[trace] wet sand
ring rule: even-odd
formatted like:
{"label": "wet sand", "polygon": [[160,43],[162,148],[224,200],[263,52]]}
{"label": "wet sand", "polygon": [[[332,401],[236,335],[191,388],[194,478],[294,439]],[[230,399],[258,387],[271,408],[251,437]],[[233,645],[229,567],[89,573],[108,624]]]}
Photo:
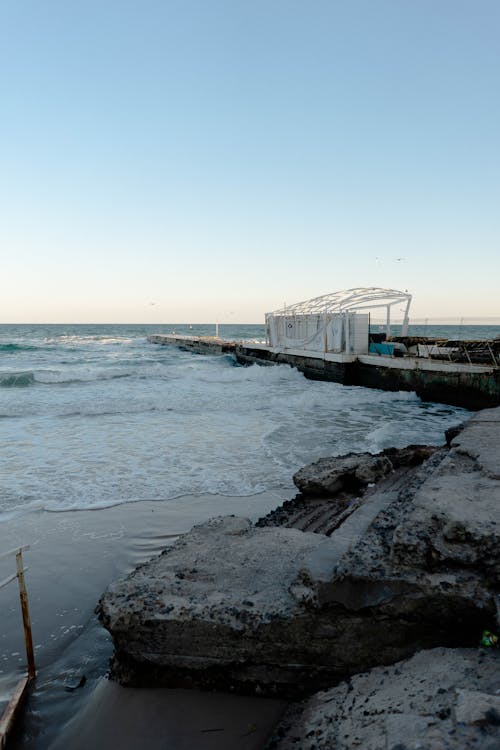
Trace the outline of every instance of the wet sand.
{"label": "wet sand", "polygon": [[[30,750],[115,746],[128,750],[145,747],[169,750],[217,748],[241,748],[251,750],[261,747],[285,706],[282,702],[189,691],[123,689],[105,679],[112,648],[110,637],[95,619],[94,608],[101,594],[111,581],[126,574],[138,564],[157,554],[193,525],[214,516],[234,513],[256,520],[287,498],[282,494],[267,493],[258,496],[235,498],[216,496],[186,497],[174,501],[130,503],[107,509],[58,513],[41,511],[0,523],[0,550],[28,543],[31,548],[25,555],[26,575],[38,672],[37,680],[13,744],[14,748]],[[16,582],[0,591],[0,703],[25,670],[25,655]],[[15,560],[1,561],[0,579],[14,571]]]}
{"label": "wet sand", "polygon": [[136,690],[122,687],[103,678],[97,686],[84,708],[68,725],[51,747],[51,750],[89,750],[107,750],[111,747],[126,748],[146,748],[150,750],[255,750],[262,748],[282,714],[286,704],[279,701],[185,690],[148,689]]}

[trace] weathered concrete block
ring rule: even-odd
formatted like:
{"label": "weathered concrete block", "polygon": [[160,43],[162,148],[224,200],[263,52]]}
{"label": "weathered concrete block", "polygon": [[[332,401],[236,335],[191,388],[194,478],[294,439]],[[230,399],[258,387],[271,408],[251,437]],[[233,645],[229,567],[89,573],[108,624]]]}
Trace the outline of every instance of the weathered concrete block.
{"label": "weathered concrete block", "polygon": [[500,694],[491,695],[483,691],[460,689],[457,692],[457,699],[455,709],[455,718],[457,723],[484,725],[493,724],[500,727]]}
{"label": "weathered concrete block", "polygon": [[351,750],[358,747],[368,750],[421,750],[425,748],[439,750],[463,750],[469,748],[492,750],[500,746],[500,721],[496,720],[497,691],[500,687],[500,653],[493,651],[487,652],[476,649],[437,649],[422,651],[410,659],[386,668],[379,668],[360,674],[330,690],[316,694],[302,704],[291,706],[268,746],[269,750],[332,750]]}
{"label": "weathered concrete block", "polygon": [[476,424],[460,433],[461,446],[474,445],[474,451],[440,450],[424,463],[399,474],[386,466],[387,457],[347,456],[340,472],[338,458],[324,473],[333,485],[346,473],[360,483],[382,476],[330,536],[280,527],[257,528],[244,518],[219,518],[197,527],[157,558],[111,586],[102,598],[98,609],[103,622],[112,634],[116,647],[111,676],[126,684],[191,686],[286,696],[303,695],[379,664],[390,664],[423,648],[477,644],[484,628],[494,629],[497,616],[500,512],[500,483],[488,457],[488,468],[481,460],[488,442],[467,434],[478,429]]}
{"label": "weathered concrete block", "polygon": [[[112,676],[124,684],[188,686],[291,697],[297,697],[379,663],[391,663],[422,647],[474,638],[485,618],[477,588],[462,580],[442,586],[442,581],[386,572],[338,574],[339,561],[343,561],[343,539],[281,528],[256,528],[246,519],[230,517],[215,519],[195,528],[164,554],[137,569],[129,577],[112,585],[102,598],[99,607],[101,619],[112,634],[115,646]],[[358,527],[351,516],[351,541],[356,545]],[[360,525],[370,522],[362,515]]]}
{"label": "weathered concrete block", "polygon": [[345,456],[323,458],[299,470],[293,477],[293,481],[301,492],[305,495],[322,497],[335,495],[343,489],[351,491],[363,488],[370,483],[374,483],[393,470],[392,464],[388,458],[382,455],[373,455],[369,453],[358,454],[352,453]]}
{"label": "weathered concrete block", "polygon": [[451,450],[437,466],[429,465],[428,476],[415,493],[412,504],[401,518],[393,537],[393,558],[396,564],[437,570],[452,566],[467,569],[482,569],[483,574],[495,586],[500,578],[500,457],[498,438],[500,430],[500,409],[490,409],[473,418],[452,442]]}

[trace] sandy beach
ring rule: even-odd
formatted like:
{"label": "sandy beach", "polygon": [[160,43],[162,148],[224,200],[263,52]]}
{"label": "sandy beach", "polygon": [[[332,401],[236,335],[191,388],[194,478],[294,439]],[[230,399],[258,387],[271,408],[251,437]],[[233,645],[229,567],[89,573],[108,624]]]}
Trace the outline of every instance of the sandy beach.
{"label": "sandy beach", "polygon": [[[193,525],[214,516],[234,513],[256,519],[286,499],[282,494],[265,493],[257,496],[238,498],[209,495],[183,498],[181,502],[137,502],[94,511],[54,512],[39,511],[0,523],[0,549],[28,543],[31,549],[25,553],[28,589],[38,673],[36,682],[13,744],[14,748],[41,750],[45,748],[109,747],[111,739],[121,748],[244,748],[260,748],[285,707],[282,702],[188,691],[153,690],[139,691],[122,688],[104,679],[112,649],[110,637],[97,621],[94,611],[98,599],[109,583],[158,553]],[[4,701],[26,667],[17,587],[13,584],[2,591],[2,626],[0,660],[0,700]],[[14,559],[2,562],[0,576],[7,575]]]}

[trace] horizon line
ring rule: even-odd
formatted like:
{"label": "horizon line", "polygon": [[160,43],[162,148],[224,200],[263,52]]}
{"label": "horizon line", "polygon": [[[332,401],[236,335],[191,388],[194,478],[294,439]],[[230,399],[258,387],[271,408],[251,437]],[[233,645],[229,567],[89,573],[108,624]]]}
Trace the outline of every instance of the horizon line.
{"label": "horizon line", "polygon": [[[107,325],[138,326],[142,325],[153,326],[216,326],[254,326],[258,325],[265,326],[265,321],[253,322],[219,322],[215,321],[193,322],[175,322],[171,321],[163,322],[144,322],[88,321],[54,321],[34,322],[18,321],[16,322],[0,322],[0,326],[14,326],[29,325],[33,326],[56,325]],[[486,321],[494,321],[490,325],[500,325],[500,316],[436,316],[409,318],[408,325],[452,325],[456,326],[463,325],[487,325]],[[382,318],[378,319],[372,318],[371,323],[378,325],[385,325],[386,321]],[[400,325],[402,320],[391,320],[391,325]],[[476,323],[468,321],[481,321]]]}

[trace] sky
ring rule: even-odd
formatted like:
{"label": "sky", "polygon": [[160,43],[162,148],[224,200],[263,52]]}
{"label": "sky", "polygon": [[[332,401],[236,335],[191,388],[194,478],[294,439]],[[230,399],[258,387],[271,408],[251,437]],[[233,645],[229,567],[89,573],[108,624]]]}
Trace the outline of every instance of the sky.
{"label": "sky", "polygon": [[500,2],[494,0],[0,0],[0,244],[1,270],[0,322],[121,322],[126,323],[263,322],[265,311],[338,290],[371,285],[406,290],[413,294],[412,316],[500,317]]}

